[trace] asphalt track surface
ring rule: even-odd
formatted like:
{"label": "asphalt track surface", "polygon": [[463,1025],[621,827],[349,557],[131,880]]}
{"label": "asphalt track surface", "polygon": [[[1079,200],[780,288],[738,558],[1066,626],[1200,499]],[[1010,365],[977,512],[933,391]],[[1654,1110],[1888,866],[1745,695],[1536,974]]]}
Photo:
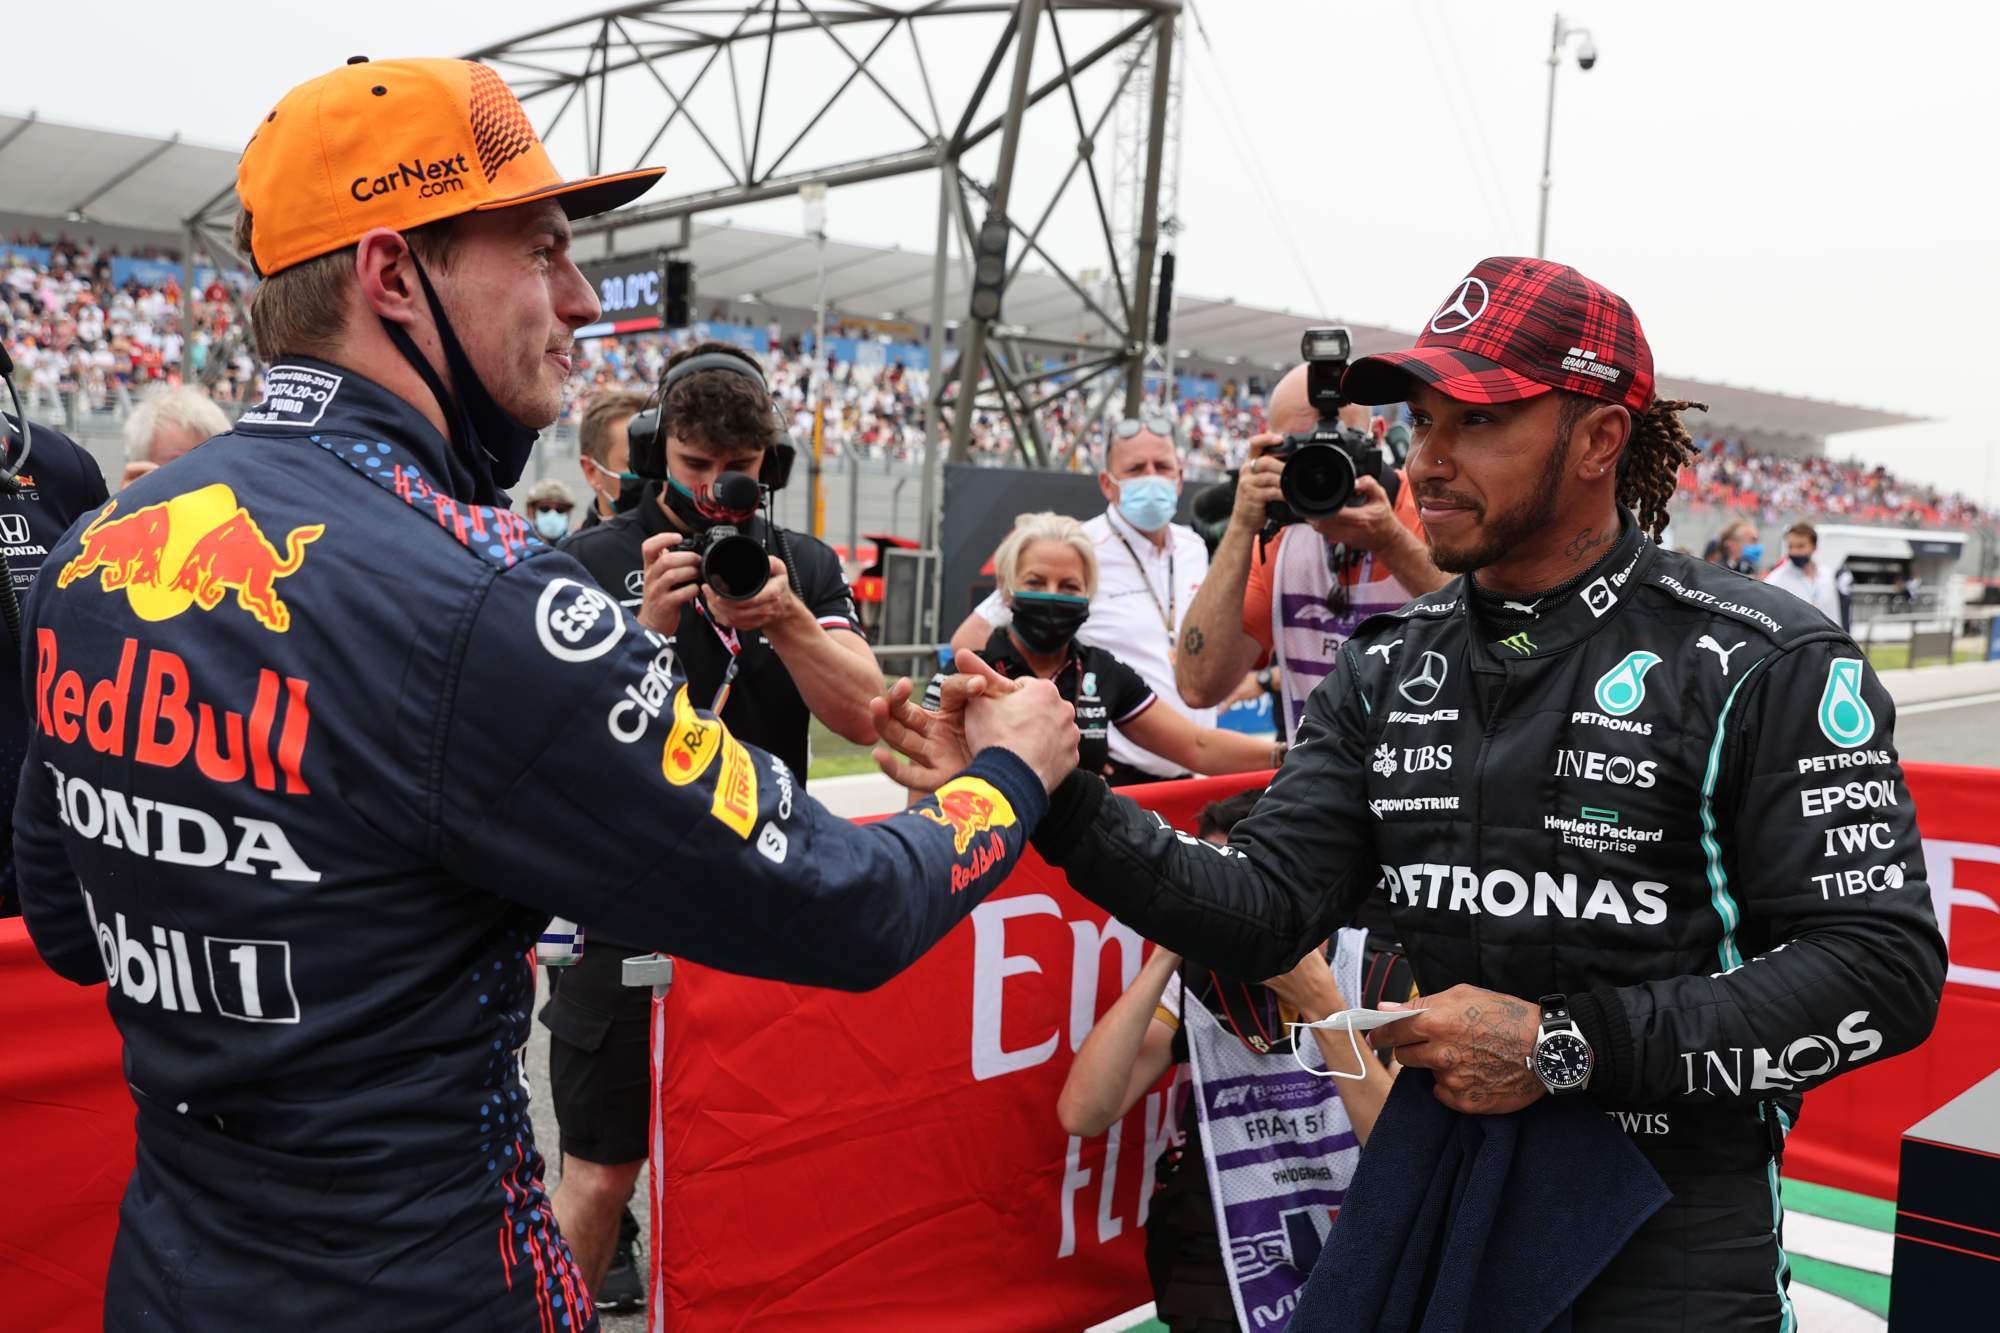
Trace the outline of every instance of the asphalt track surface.
{"label": "asphalt track surface", "polygon": [[[1914,704],[1900,710],[1895,734],[1902,759],[1915,762],[2000,766],[2000,697],[1974,696],[1978,702],[1951,700],[1928,704]],[[553,1189],[559,1170],[555,1121],[548,1093],[548,1032],[537,1022],[527,1050],[536,1138],[550,1159],[548,1182]],[[603,1333],[644,1333],[646,1322],[643,1314],[604,1317]],[[649,1188],[646,1174],[641,1174],[632,1206],[640,1222],[642,1236],[649,1234],[648,1212]],[[546,998],[545,973],[542,997]]]}
{"label": "asphalt track surface", "polygon": [[1899,708],[1895,731],[1898,751],[1904,761],[1986,766],[2000,766],[2000,697],[1973,696],[1983,702],[1951,700],[1914,704]]}

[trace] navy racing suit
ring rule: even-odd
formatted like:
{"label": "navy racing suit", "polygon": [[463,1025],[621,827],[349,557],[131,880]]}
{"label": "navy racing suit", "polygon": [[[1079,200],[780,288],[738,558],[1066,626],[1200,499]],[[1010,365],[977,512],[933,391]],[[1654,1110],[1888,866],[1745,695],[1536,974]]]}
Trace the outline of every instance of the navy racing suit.
{"label": "navy racing suit", "polygon": [[1675,1197],[1601,1274],[1575,1310],[1579,1328],[1792,1328],[1779,1226],[1778,1156],[1804,1090],[1858,1064],[1912,1049],[1931,1031],[1946,971],[1913,810],[1893,745],[1893,702],[1848,636],[1789,593],[1653,546],[1625,513],[1621,539],[1597,573],[1514,634],[1487,633],[1460,580],[1360,627],[1310,701],[1298,739],[1267,793],[1223,850],[1175,833],[1079,774],[1057,789],[1035,845],[1083,893],[1153,940],[1233,976],[1278,976],[1374,893],[1383,893],[1423,993],[1466,983],[1528,1000],[1564,993],[1597,1059],[1587,1091],[1659,1169]]}
{"label": "navy racing suit", "polygon": [[534,992],[531,950],[542,923],[557,913],[734,973],[854,990],[877,986],[924,952],[1005,877],[1047,802],[1039,780],[1013,753],[989,749],[931,800],[864,827],[829,815],[780,761],[744,745],[690,702],[669,643],[637,626],[570,558],[546,547],[409,404],[341,366],[301,360],[267,372],[267,399],[228,433],[131,486],[56,544],[28,605],[24,668],[32,732],[15,822],[22,907],[34,943],[51,968],[79,984],[105,984],[139,1114],[137,1155],[107,1284],[107,1329],[582,1330],[597,1319],[545,1199],[520,1065]]}

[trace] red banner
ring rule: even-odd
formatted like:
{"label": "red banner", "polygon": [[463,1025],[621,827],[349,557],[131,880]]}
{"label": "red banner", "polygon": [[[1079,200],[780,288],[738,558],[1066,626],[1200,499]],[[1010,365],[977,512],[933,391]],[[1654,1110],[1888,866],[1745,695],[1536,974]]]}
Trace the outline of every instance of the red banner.
{"label": "red banner", "polygon": [[[1157,1091],[1110,1134],[1073,1145],[1054,1119],[1054,1100],[1075,1045],[1139,963],[1139,946],[1037,863],[1024,869],[911,972],[871,995],[847,996],[731,978],[683,964],[670,1001],[656,1010],[665,1067],[655,1148],[655,1289],[674,1328],[726,1326],[758,1314],[811,1312],[814,1327],[877,1326],[899,1314],[938,1328],[1015,1327],[1076,1328],[1145,1299],[1139,1232],[1148,1168],[1168,1119]],[[0,1218],[0,1285],[8,1294],[8,1326],[74,1331],[97,1328],[117,1209],[132,1164],[132,1109],[102,989],[73,987],[42,967],[19,920],[0,921],[0,994],[6,995],[9,1046],[0,1070],[0,1141],[23,1146],[10,1167],[18,1205]],[[2000,1030],[2000,771],[1909,764],[1934,896],[1954,962],[1935,1036],[1917,1052],[1855,1070],[1811,1094],[1788,1149],[1787,1174],[1892,1199],[1901,1131],[1993,1070]],[[1148,798],[1183,827],[1202,804],[1242,785],[1241,778],[1154,787]]]}
{"label": "red banner", "polygon": [[[1054,1107],[1071,1058],[1096,1018],[1137,975],[1146,945],[1067,887],[1061,876],[1033,857],[919,964],[880,990],[856,996],[747,980],[681,963],[668,998],[656,1005],[656,1108],[652,1219],[655,1309],[672,1330],[736,1328],[761,1319],[828,1330],[1075,1330],[1147,1301],[1142,1234],[1155,1161],[1175,1121],[1165,1089],[1154,1089],[1105,1135],[1079,1140],[1064,1133]],[[1191,828],[1202,805],[1243,787],[1241,777],[1148,786],[1132,793],[1177,825]]]}
{"label": "red banner", "polygon": [[0,1212],[0,1289],[6,1293],[8,1327],[78,1333],[102,1328],[103,1287],[117,1224],[117,1210],[134,1162],[134,1106],[123,1076],[120,1039],[107,1011],[103,987],[79,988],[42,965],[19,918],[0,920],[0,994],[5,996],[7,1054],[0,1068],[0,1141],[11,1146],[7,1185],[15,1203]]}
{"label": "red banner", "polygon": [[1991,1073],[2000,1062],[2000,823],[2000,770],[1909,763],[1904,770],[1918,814],[1933,902],[1948,943],[1951,965],[1937,1024],[1929,1040],[1916,1050],[1882,1062],[1864,1065],[1807,1094],[1800,1120],[1786,1147],[1785,1174],[1882,1198],[1896,1198],[1901,1132]]}

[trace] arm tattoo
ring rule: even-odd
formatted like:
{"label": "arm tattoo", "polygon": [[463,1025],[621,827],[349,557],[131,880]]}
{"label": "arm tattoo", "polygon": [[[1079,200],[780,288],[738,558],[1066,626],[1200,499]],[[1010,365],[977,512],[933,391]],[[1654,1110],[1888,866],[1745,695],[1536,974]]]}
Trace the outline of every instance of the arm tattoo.
{"label": "arm tattoo", "polygon": [[1205,638],[1200,629],[1192,624],[1185,627],[1182,639],[1182,649],[1189,656],[1198,656],[1204,648]]}
{"label": "arm tattoo", "polygon": [[1603,533],[1594,528],[1584,528],[1564,549],[1564,555],[1571,560],[1581,560],[1586,554],[1607,542],[1609,538],[1608,534]]}

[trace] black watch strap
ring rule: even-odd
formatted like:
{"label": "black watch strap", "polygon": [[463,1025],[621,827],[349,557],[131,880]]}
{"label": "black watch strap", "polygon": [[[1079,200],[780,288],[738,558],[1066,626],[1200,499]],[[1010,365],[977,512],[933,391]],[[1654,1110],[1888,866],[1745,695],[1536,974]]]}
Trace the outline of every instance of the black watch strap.
{"label": "black watch strap", "polygon": [[1573,1021],[1567,995],[1545,995],[1538,1000],[1541,1011],[1541,1027],[1543,1031],[1569,1026]]}

